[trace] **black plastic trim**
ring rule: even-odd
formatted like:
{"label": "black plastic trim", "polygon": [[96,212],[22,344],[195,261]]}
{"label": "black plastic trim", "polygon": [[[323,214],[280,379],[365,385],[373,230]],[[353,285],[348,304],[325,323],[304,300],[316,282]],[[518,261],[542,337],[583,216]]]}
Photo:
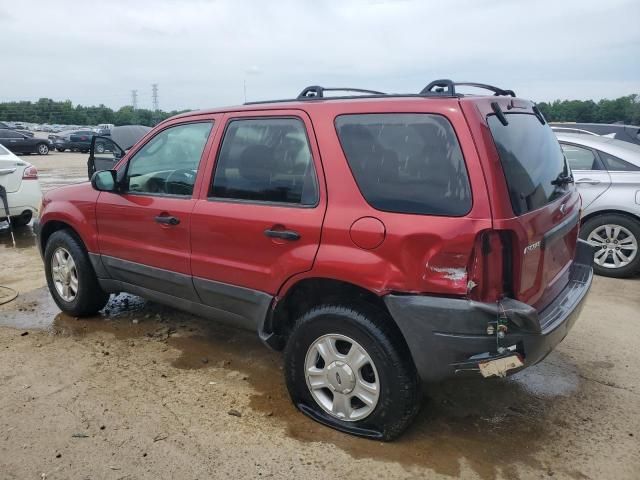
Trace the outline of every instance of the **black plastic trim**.
{"label": "black plastic trim", "polygon": [[[468,370],[477,371],[479,359],[484,360],[498,358],[502,354],[497,347],[510,347],[515,345],[524,359],[525,367],[538,363],[565,337],[579,316],[590,288],[593,276],[593,248],[586,241],[578,240],[574,261],[570,268],[569,281],[557,297],[541,310],[514,299],[503,299],[498,303],[483,303],[461,298],[450,298],[421,295],[390,294],[383,297],[385,303],[406,341],[420,377],[424,381],[438,381]],[[508,332],[503,339],[487,334],[487,325],[494,324],[500,314],[507,317]]]}

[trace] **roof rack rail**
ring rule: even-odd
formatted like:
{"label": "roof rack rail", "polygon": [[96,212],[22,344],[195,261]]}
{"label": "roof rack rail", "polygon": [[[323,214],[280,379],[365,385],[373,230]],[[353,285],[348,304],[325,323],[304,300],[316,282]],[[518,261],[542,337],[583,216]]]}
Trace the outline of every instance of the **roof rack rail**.
{"label": "roof rack rail", "polygon": [[469,86],[484,89],[493,92],[495,96],[508,96],[515,97],[516,95],[513,90],[504,89],[486,84],[471,82],[455,82],[449,79],[440,79],[432,82],[422,89],[420,93],[422,95],[431,95],[456,96],[456,86]]}
{"label": "roof rack rail", "polygon": [[324,98],[324,92],[331,91],[335,91],[352,92],[375,95],[385,95],[385,93],[383,92],[372,90],[355,88],[345,87],[337,87],[327,88],[320,86],[308,86],[298,95],[297,99],[301,100],[306,99]]}

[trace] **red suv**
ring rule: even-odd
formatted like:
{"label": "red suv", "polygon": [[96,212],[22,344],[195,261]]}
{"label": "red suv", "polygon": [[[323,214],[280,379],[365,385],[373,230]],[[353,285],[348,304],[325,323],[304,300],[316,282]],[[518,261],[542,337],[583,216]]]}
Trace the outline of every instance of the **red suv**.
{"label": "red suv", "polygon": [[566,336],[578,316],[592,281],[592,248],[578,238],[581,202],[558,142],[536,106],[507,90],[476,84],[494,95],[461,95],[451,80],[438,80],[419,93],[398,95],[344,88],[351,96],[325,96],[330,89],[309,86],[295,99],[181,114],[161,123],[118,160],[114,170],[97,171],[89,183],[60,188],[46,194],[38,232],[50,292],[61,310],[77,316],[91,315],[105,307],[111,293],[127,292],[253,331],[271,348],[284,351],[287,387],[296,406],[313,419],[346,432],[388,441],[406,429],[419,408],[421,384],[465,372],[500,377],[539,362]]}

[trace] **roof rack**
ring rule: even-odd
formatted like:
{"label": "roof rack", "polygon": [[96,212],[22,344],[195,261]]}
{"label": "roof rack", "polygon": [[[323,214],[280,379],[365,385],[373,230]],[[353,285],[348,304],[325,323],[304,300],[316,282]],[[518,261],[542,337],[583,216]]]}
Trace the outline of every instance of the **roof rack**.
{"label": "roof rack", "polygon": [[[263,104],[270,103],[280,103],[296,101],[331,100],[338,100],[360,98],[414,97],[459,97],[464,96],[456,91],[456,86],[469,86],[483,89],[491,91],[496,96],[507,96],[516,97],[514,90],[508,90],[486,84],[470,82],[455,82],[449,79],[439,79],[430,83],[418,93],[400,94],[390,94],[374,90],[346,87],[334,87],[328,88],[316,85],[304,88],[300,94],[294,99],[283,99],[277,100],[245,102],[245,105]],[[353,92],[359,95],[332,96],[328,97],[323,96],[325,92]]]}
{"label": "roof rack", "polygon": [[297,99],[324,98],[324,92],[331,91],[336,91],[353,92],[365,94],[378,95],[385,95],[385,93],[383,92],[372,90],[355,88],[345,87],[337,87],[327,88],[320,86],[308,86],[298,95]]}
{"label": "roof rack", "polygon": [[488,90],[493,92],[495,96],[508,96],[515,97],[516,95],[513,90],[501,89],[501,88],[486,84],[471,82],[454,82],[449,79],[439,79],[441,80],[436,80],[428,84],[420,93],[423,95],[434,95],[456,96],[456,86],[469,86]]}

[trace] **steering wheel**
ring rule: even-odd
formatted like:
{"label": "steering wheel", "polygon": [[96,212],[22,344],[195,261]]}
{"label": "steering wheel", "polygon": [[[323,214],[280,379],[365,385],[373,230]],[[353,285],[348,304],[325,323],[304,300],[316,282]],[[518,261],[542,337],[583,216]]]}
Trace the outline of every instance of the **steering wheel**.
{"label": "steering wheel", "polygon": [[177,169],[170,173],[166,179],[165,184],[165,192],[169,194],[184,195],[191,195],[193,191],[193,187],[195,180],[196,172],[190,169]]}

